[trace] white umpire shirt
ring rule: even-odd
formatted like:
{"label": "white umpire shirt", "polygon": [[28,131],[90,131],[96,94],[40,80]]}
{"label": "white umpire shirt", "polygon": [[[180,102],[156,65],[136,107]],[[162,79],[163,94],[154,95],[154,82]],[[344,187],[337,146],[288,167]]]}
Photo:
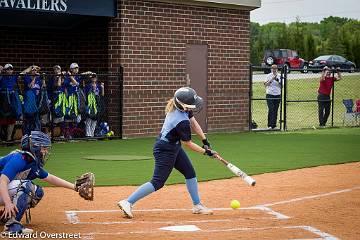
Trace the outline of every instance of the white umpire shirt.
{"label": "white umpire shirt", "polygon": [[281,81],[280,76],[277,72],[276,76],[277,82],[274,78],[274,74],[272,72],[267,75],[266,82],[270,82],[270,85],[266,85],[266,94],[275,95],[281,95]]}

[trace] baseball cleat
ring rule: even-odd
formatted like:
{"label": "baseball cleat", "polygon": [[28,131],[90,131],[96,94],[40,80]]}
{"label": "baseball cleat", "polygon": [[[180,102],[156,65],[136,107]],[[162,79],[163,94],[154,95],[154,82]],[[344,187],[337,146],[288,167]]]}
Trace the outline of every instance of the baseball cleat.
{"label": "baseball cleat", "polygon": [[132,206],[131,203],[126,200],[122,200],[117,203],[118,206],[123,212],[127,218],[133,218],[132,210]]}
{"label": "baseball cleat", "polygon": [[210,209],[204,206],[200,203],[201,204],[194,205],[193,208],[193,214],[199,214],[208,215],[212,215],[213,213],[214,212]]}
{"label": "baseball cleat", "polygon": [[13,223],[8,226],[4,226],[4,230],[1,234],[5,236],[9,236],[17,234],[29,234],[33,233],[33,231],[32,229],[23,227],[23,225],[19,223]]}

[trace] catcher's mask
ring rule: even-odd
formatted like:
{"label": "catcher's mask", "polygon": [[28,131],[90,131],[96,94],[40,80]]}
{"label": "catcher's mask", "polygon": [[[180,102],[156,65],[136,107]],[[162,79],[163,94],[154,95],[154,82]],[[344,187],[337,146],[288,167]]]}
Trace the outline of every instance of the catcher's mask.
{"label": "catcher's mask", "polygon": [[203,100],[200,96],[198,96],[195,90],[189,87],[182,87],[177,90],[174,95],[174,100],[175,106],[178,110],[186,112],[189,111],[194,111],[192,112],[197,113],[202,110]]}
{"label": "catcher's mask", "polygon": [[21,144],[22,150],[31,152],[35,157],[35,159],[41,168],[44,166],[48,158],[51,145],[51,141],[50,137],[46,134],[40,131],[31,131],[31,135],[24,135],[21,140]]}

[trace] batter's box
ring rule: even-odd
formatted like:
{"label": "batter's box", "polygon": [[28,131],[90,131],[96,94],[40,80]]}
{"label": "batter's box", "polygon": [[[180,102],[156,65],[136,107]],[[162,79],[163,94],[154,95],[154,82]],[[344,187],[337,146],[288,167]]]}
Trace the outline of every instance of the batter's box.
{"label": "batter's box", "polygon": [[[66,216],[70,224],[91,225],[97,225],[96,232],[84,234],[91,239],[97,235],[101,236],[112,235],[113,237],[122,235],[133,236],[135,240],[145,234],[148,239],[156,239],[160,235],[167,235],[167,239],[170,239],[166,232],[176,232],[176,235],[170,234],[171,237],[175,236],[176,240],[180,233],[183,240],[184,238],[183,232],[194,234],[207,234],[211,233],[211,237],[215,239],[227,236],[238,236],[245,239],[256,238],[259,233],[262,237],[292,239],[319,239],[334,240],[338,238],[309,226],[284,226],[284,220],[290,218],[265,206],[253,206],[255,207],[242,208],[235,210],[228,208],[213,208],[214,215],[195,215],[191,213],[191,209],[154,209],[134,210],[135,219],[125,219],[121,210],[94,210],[72,211],[66,211]],[[185,240],[190,236],[186,235]]]}
{"label": "batter's box", "polygon": [[[76,224],[102,224],[106,225],[115,224],[135,224],[139,222],[145,224],[148,222],[152,224],[157,223],[161,224],[190,223],[200,223],[244,221],[259,221],[280,220],[289,218],[289,217],[274,211],[269,208],[261,206],[256,207],[242,208],[235,210],[228,208],[213,208],[215,215],[195,215],[191,213],[191,209],[155,209],[133,210],[134,214],[136,218],[132,220],[124,219],[121,210],[94,210],[72,211],[66,211],[66,215],[69,223]],[[142,220],[135,220],[140,219]]]}

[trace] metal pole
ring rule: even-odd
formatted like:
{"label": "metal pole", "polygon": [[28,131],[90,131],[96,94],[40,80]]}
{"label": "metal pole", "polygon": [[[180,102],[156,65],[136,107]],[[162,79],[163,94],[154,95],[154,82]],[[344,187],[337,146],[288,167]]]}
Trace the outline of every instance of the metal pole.
{"label": "metal pole", "polygon": [[283,81],[284,73],[283,69],[281,69],[280,84],[281,84],[280,89],[281,87],[280,98],[280,108],[279,121],[280,125],[279,127],[280,131],[282,129],[283,121],[283,115],[282,117],[283,109]]}
{"label": "metal pole", "polygon": [[284,103],[283,106],[283,130],[286,131],[287,129],[287,65],[284,65],[283,69],[284,73],[284,90],[283,99]]}
{"label": "metal pole", "polygon": [[121,65],[119,68],[118,80],[119,86],[119,135],[122,140],[123,137],[123,131],[122,133],[123,125],[123,68]]}
{"label": "metal pole", "polygon": [[[331,125],[333,128],[334,112],[334,98],[335,84],[335,80],[333,86],[332,90],[332,94],[331,105]],[[335,69],[333,69],[332,74],[333,79],[335,76]]]}
{"label": "metal pole", "polygon": [[249,67],[249,101],[248,99],[249,103],[249,115],[248,113],[249,119],[248,118],[249,122],[249,131],[253,130],[252,129],[252,99],[253,94],[252,93],[252,82],[253,78],[252,77],[253,73],[252,68],[252,64],[250,64]]}

